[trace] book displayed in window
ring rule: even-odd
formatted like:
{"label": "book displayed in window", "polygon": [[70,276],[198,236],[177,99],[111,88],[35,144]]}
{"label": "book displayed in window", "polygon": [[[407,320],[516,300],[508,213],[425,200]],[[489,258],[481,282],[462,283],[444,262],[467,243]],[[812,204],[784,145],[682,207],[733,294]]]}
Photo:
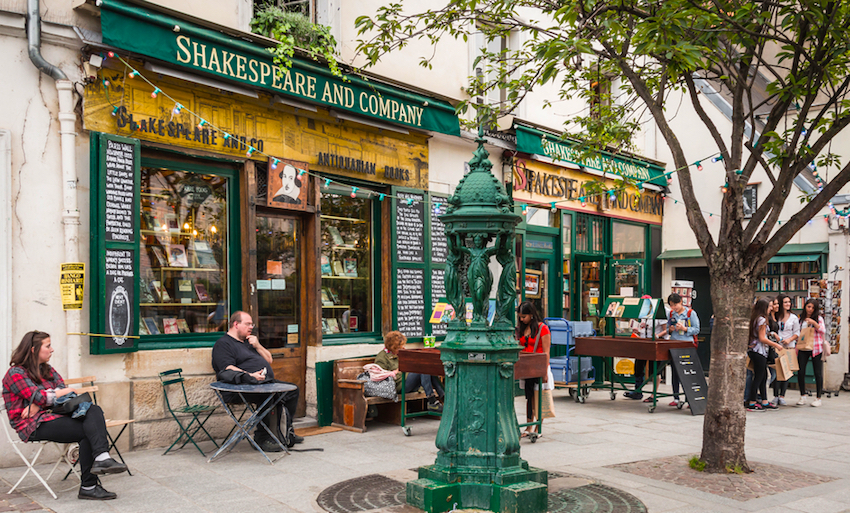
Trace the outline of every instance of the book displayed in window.
{"label": "book displayed in window", "polygon": [[339,230],[336,226],[327,226],[327,230],[331,237],[332,241],[334,245],[340,246],[345,244]]}
{"label": "book displayed in window", "polygon": [[332,275],[332,269],[329,257],[325,254],[322,254],[320,258],[321,270],[321,275],[328,276]]}
{"label": "book displayed in window", "polygon": [[329,318],[328,320],[327,318],[328,325],[331,333],[339,333],[341,332],[339,323],[337,319],[335,318]]}
{"label": "book displayed in window", "polygon": [[344,272],[345,276],[352,277],[357,277],[357,259],[353,257],[349,257],[344,259]]}
{"label": "book displayed in window", "polygon": [[138,309],[146,330],[140,330],[141,335],[166,335],[174,337],[189,333],[204,333],[226,330],[226,323],[220,321],[230,316],[230,306],[227,299],[230,234],[228,228],[232,218],[227,201],[229,197],[229,179],[226,175],[205,174],[164,167],[152,167],[144,165],[140,168],[139,215],[139,280]]}
{"label": "book displayed in window", "polygon": [[336,276],[345,276],[345,272],[344,269],[343,264],[340,260],[335,260],[333,263],[333,269],[334,273],[332,273]]}
{"label": "book displayed in window", "polygon": [[149,335],[150,333],[148,329],[144,320],[143,319],[139,319],[139,335]]}

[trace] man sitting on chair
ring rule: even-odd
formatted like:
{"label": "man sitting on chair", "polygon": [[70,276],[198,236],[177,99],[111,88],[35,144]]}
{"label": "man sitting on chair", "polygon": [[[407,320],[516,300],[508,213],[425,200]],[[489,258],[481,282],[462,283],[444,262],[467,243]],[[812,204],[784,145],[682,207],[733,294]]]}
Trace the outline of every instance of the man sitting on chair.
{"label": "man sitting on chair", "polygon": [[[242,311],[237,311],[230,317],[228,332],[216,342],[212,351],[212,366],[219,380],[230,381],[221,377],[223,371],[233,371],[247,374],[258,383],[274,381],[274,373],[271,366],[272,354],[260,344],[258,338],[251,334],[254,326],[250,315]],[[303,442],[303,438],[295,434],[292,425],[292,417],[298,404],[299,390],[297,389],[284,393],[283,401],[263,418],[262,423],[280,440],[290,447],[297,443]],[[264,452],[278,452],[283,451],[274,441],[264,427],[260,424],[255,431],[255,440]],[[261,405],[268,395],[263,393],[250,393],[242,395],[254,405]],[[239,402],[237,393],[222,393],[224,400],[228,402]],[[286,408],[286,429],[281,433],[280,424],[283,408]]]}

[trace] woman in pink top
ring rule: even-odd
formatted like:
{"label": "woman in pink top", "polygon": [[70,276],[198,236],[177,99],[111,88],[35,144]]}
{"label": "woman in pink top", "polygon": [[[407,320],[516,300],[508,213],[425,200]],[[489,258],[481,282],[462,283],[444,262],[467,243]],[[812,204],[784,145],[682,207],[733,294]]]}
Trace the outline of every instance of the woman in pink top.
{"label": "woman in pink top", "polygon": [[808,361],[811,357],[816,386],[816,398],[810,406],[817,407],[821,406],[821,398],[823,391],[823,362],[822,358],[824,337],[826,330],[823,318],[819,315],[819,302],[815,299],[808,299],[805,304],[800,320],[801,330],[812,326],[815,330],[813,349],[809,351],[797,350],[799,370],[797,375],[801,396],[796,405],[806,405],[806,389],[805,376]]}

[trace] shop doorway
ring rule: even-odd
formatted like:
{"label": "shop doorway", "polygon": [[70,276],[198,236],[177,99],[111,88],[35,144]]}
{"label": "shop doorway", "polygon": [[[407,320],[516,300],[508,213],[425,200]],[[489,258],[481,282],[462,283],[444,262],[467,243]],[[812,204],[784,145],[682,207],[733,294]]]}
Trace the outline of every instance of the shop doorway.
{"label": "shop doorway", "polygon": [[699,343],[697,352],[704,371],[708,375],[710,365],[711,343],[711,318],[713,314],[713,307],[710,294],[710,279],[708,267],[676,267],[675,272],[676,280],[683,280],[692,281],[694,285],[691,304],[700,321],[700,332],[698,336]]}
{"label": "shop doorway", "polygon": [[560,317],[560,311],[558,301],[559,291],[555,290],[558,284],[557,275],[559,270],[555,260],[554,253],[546,255],[526,254],[526,282],[526,301],[532,302],[542,318],[551,317]]}
{"label": "shop doorway", "polygon": [[578,307],[579,321],[591,321],[595,330],[599,331],[599,324],[602,314],[599,310],[604,302],[603,292],[604,288],[602,267],[603,263],[601,258],[576,257],[577,272],[576,277],[576,303]]}
{"label": "shop doorway", "polygon": [[277,379],[295,383],[302,391],[296,416],[303,416],[305,408],[304,394],[306,363],[304,318],[305,310],[302,294],[303,286],[301,221],[296,217],[271,215],[258,213],[256,217],[256,267],[255,298],[256,326],[254,331],[263,346],[270,350],[274,358],[272,366]]}

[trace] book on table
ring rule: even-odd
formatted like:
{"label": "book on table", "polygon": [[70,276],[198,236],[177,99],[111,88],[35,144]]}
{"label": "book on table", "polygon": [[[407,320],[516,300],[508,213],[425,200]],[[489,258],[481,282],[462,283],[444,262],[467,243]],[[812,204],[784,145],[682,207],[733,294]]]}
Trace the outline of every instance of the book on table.
{"label": "book on table", "polygon": [[210,302],[211,300],[206,288],[202,283],[195,283],[195,289],[196,293],[200,302]]}

